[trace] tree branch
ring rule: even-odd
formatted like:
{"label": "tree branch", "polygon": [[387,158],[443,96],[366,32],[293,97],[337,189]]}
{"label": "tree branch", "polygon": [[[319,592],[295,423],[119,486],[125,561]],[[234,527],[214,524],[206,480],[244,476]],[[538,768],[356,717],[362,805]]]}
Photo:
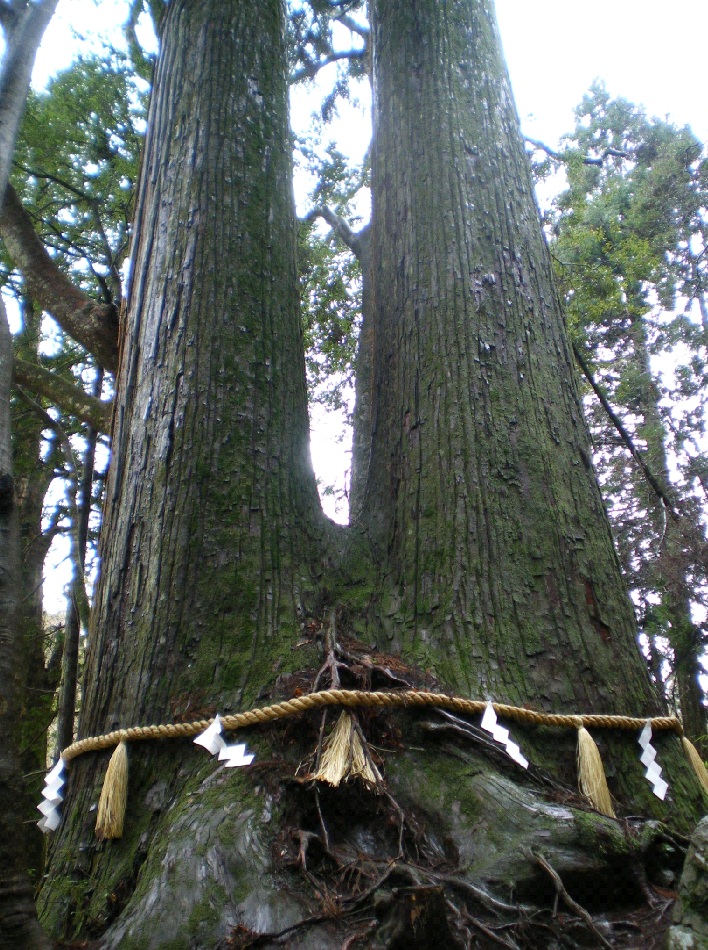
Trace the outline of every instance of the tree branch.
{"label": "tree branch", "polygon": [[524,850],[524,854],[528,859],[533,861],[551,877],[558,895],[570,909],[580,917],[595,936],[603,947],[612,950],[612,946],[597,928],[590,915],[584,908],[571,898],[560,877],[553,867],[537,852]]}
{"label": "tree branch", "polygon": [[348,13],[343,13],[335,19],[348,29],[358,35],[368,43],[370,35],[370,27],[357,23]]}
{"label": "tree branch", "polygon": [[76,417],[98,431],[109,433],[113,406],[113,401],[103,401],[86,393],[79,387],[72,384],[38,364],[29,362],[16,358],[14,362],[14,382],[49,400],[63,411]]}
{"label": "tree branch", "polygon": [[65,332],[87,349],[107,371],[116,372],[118,356],[118,322],[115,306],[95,302],[74,285],[59,269],[36,234],[32,223],[12,186],[8,184],[0,214],[0,232],[9,254],[24,276],[29,293],[33,300],[54,317]]}
{"label": "tree branch", "polygon": [[603,391],[599,386],[575,343],[572,343],[573,351],[576,359],[584,375],[631,455],[639,467],[645,478],[661,502],[674,520],[679,520],[680,516],[673,503],[645,461],[635,444],[631,436],[613,410]]}
{"label": "tree branch", "polygon": [[71,488],[67,493],[71,523],[71,539],[73,551],[74,563],[77,575],[74,587],[74,595],[77,599],[77,605],[82,622],[88,627],[88,622],[90,609],[82,563],[78,560],[77,553],[80,549],[79,536],[79,516],[77,507],[76,494],[79,483],[79,478],[73,449],[67,434],[62,425],[48,414],[41,406],[19,387],[16,387],[18,395],[36,414],[41,420],[45,427],[56,433],[64,455],[68,470],[68,477],[71,481]]}
{"label": "tree branch", "polygon": [[368,242],[369,230],[368,226],[363,228],[360,232],[354,232],[345,221],[327,206],[317,206],[308,213],[304,220],[311,221],[318,217],[322,217],[330,226],[340,239],[354,254],[360,260],[365,252]]}
{"label": "tree branch", "polygon": [[5,30],[7,43],[0,71],[0,195],[4,194],[9,175],[17,133],[26,102],[36,52],[45,29],[56,7],[58,0],[44,0],[29,5],[22,11],[7,3],[3,3],[2,25]]}
{"label": "tree branch", "polygon": [[[563,152],[559,152],[552,149],[544,143],[538,140],[525,136],[524,140],[535,148],[544,152],[550,157],[559,162],[564,163],[568,162],[573,154],[573,149],[568,149]],[[583,157],[583,163],[586,165],[602,166],[609,156],[618,157],[627,159],[631,157],[628,153],[608,146],[600,157],[596,158],[589,156]]]}
{"label": "tree branch", "polygon": [[[128,17],[123,27],[130,54],[138,74],[146,81],[150,81],[153,65],[153,58],[145,54],[138,39],[136,31],[137,24],[144,8],[143,0],[132,0]],[[154,27],[157,33],[157,22]]]}
{"label": "tree branch", "polygon": [[331,63],[347,59],[362,59],[366,57],[367,53],[367,48],[336,52],[333,51],[318,61],[309,63],[292,73],[289,79],[291,85],[303,80],[314,78],[320,70]]}
{"label": "tree branch", "polygon": [[0,3],[0,25],[6,36],[9,36],[15,25],[17,18],[17,12],[12,5],[7,0],[3,0]]}

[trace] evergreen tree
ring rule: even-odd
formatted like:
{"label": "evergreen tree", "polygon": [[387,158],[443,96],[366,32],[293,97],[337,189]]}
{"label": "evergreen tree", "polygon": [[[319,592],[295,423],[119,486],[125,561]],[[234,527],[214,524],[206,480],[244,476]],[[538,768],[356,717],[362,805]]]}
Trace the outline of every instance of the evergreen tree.
{"label": "evergreen tree", "polygon": [[626,576],[634,595],[654,674],[682,715],[687,733],[696,739],[706,734],[704,698],[699,679],[705,647],[705,628],[696,618],[706,615],[706,568],[704,467],[706,323],[705,209],[708,202],[708,162],[704,149],[688,129],[679,129],[664,120],[651,119],[625,99],[611,99],[602,84],[596,84],[578,107],[576,129],[566,139],[566,152],[551,155],[553,165],[564,164],[568,184],[550,215],[557,269],[580,359],[621,418],[624,437],[597,402],[591,416],[600,474]]}

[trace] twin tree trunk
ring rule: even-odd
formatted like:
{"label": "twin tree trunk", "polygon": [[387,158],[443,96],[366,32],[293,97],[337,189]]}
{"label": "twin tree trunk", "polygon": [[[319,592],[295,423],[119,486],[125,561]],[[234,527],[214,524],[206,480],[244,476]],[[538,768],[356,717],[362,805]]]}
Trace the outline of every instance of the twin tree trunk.
{"label": "twin tree trunk", "polygon": [[[129,307],[123,339],[99,583],[89,644],[81,737],[137,724],[195,718],[249,707],[270,694],[278,676],[319,665],[302,627],[340,603],[353,630],[433,674],[450,691],[561,712],[606,711],[650,716],[659,710],[635,642],[635,628],[596,484],[569,352],[489,0],[382,0],[372,5],[374,94],[373,209],[367,295],[371,390],[360,418],[355,463],[361,490],[356,527],[338,530],[322,516],[310,463],[302,335],[299,320],[286,84],[285,13],[282,1],[175,0],[167,6],[139,190]],[[210,946],[239,921],[252,930],[279,930],[305,915],[305,899],[285,891],[269,872],[269,851],[288,797],[246,771],[227,775],[193,745],[171,741],[133,745],[126,831],[120,842],[96,843],[91,826],[104,762],[90,753],[71,763],[68,800],[41,903],[55,930],[103,936],[106,947]],[[668,809],[650,797],[634,752],[617,749],[614,791],[629,806],[664,815]],[[398,790],[433,815],[440,802],[425,801],[425,778],[407,783],[393,774]],[[269,736],[253,732],[248,739],[267,760]]]}

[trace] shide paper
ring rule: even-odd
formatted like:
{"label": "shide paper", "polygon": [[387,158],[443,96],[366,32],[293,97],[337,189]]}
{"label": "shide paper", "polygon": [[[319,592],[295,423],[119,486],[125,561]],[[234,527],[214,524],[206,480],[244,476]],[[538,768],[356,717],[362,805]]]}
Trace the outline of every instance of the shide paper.
{"label": "shide paper", "polygon": [[661,776],[662,770],[655,761],[656,757],[656,751],[651,744],[652,732],[651,720],[648,720],[640,734],[638,741],[643,750],[640,760],[646,769],[645,777],[652,784],[654,793],[659,799],[664,800],[668,788],[668,784]]}
{"label": "shide paper", "polygon": [[60,822],[59,806],[63,800],[64,771],[65,765],[64,760],[60,757],[55,766],[45,777],[45,786],[42,792],[43,800],[37,808],[43,816],[38,823],[40,830],[45,833],[56,830]]}
{"label": "shide paper", "polygon": [[227,745],[221,734],[222,726],[218,713],[212,724],[202,733],[194,739],[194,743],[202,746],[213,755],[218,755],[218,760],[223,761],[226,768],[230,768],[250,765],[255,758],[254,754],[246,754],[246,744]]}
{"label": "shide paper", "polygon": [[504,745],[508,755],[523,768],[527,770],[529,763],[522,754],[518,745],[509,739],[509,730],[497,725],[497,718],[492,703],[488,702],[484,712],[481,724],[482,728],[490,733],[497,742]]}

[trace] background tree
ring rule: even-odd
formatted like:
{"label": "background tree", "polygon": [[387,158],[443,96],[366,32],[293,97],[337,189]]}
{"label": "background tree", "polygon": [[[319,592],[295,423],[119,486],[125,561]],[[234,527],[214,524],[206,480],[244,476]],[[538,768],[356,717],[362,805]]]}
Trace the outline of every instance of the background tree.
{"label": "background tree", "polygon": [[[126,251],[133,176],[137,163],[141,103],[126,61],[82,61],[52,83],[43,94],[31,94],[15,155],[15,170],[0,217],[0,229],[6,250],[0,258],[0,279],[7,299],[15,298],[22,325],[14,340],[15,387],[11,407],[11,422],[14,435],[15,481],[21,549],[16,659],[21,699],[12,713],[20,728],[21,768],[24,780],[12,799],[22,832],[20,838],[35,881],[42,877],[44,854],[43,838],[36,826],[37,807],[47,760],[47,729],[56,713],[55,692],[64,666],[58,722],[58,742],[62,748],[71,743],[75,711],[80,612],[88,620],[83,568],[91,509],[100,493],[100,481],[94,485],[93,462],[97,441],[108,425],[110,406],[100,399],[103,375],[86,352],[43,315],[33,296],[70,314],[98,297],[105,314],[120,301],[120,270]],[[70,609],[65,625],[46,629],[42,610],[43,567],[49,548],[58,535],[65,535],[76,568]]]}
{"label": "background tree", "polygon": [[[23,837],[16,833],[14,801],[21,787],[19,768],[20,735],[16,713],[22,701],[22,651],[16,618],[19,595],[19,535],[13,470],[9,410],[9,395],[12,369],[11,342],[4,304],[0,299],[0,656],[0,694],[3,700],[0,709],[0,829],[4,850],[0,880],[0,941],[4,946],[25,947],[45,947],[47,943],[37,923],[28,876]],[[3,33],[4,48],[0,71],[0,196],[5,192],[17,133],[27,97],[35,55],[43,33],[56,5],[55,0],[28,4],[18,0],[8,0],[0,5],[0,27]]]}
{"label": "background tree", "polygon": [[[706,159],[704,149],[688,129],[678,129],[666,121],[650,119],[625,99],[612,100],[598,83],[578,107],[576,129],[566,139],[566,152],[550,154],[550,165],[564,165],[569,187],[557,198],[550,218],[560,279],[579,356],[620,415],[632,449],[597,402],[591,416],[601,478],[625,572],[636,602],[656,680],[681,711],[687,732],[695,738],[706,735],[704,698],[699,679],[705,648],[705,632],[699,618],[705,616],[705,456],[701,446],[705,424],[706,273],[705,256]],[[637,462],[639,456],[651,471],[651,485]]]}

